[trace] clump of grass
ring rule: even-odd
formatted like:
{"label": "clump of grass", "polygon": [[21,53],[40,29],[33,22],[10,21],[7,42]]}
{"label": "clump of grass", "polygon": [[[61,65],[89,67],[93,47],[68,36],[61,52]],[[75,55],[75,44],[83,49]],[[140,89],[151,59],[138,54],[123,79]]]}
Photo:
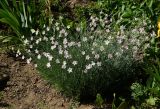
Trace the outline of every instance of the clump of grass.
{"label": "clump of grass", "polygon": [[[135,27],[130,30],[126,29],[123,25],[116,30],[113,30],[110,24],[113,20],[108,18],[107,14],[103,17],[92,16],[89,20],[88,26],[85,30],[81,27],[77,26],[74,33],[70,31],[70,26],[65,27],[62,22],[55,22],[53,19],[53,23],[50,27],[45,25],[44,25],[42,29],[31,29],[32,36],[26,38],[22,36],[22,39],[26,48],[22,51],[18,49],[16,56],[22,56],[22,59],[26,59],[28,64],[32,61],[40,72],[51,82],[56,85],[65,93],[70,96],[87,97],[95,97],[98,92],[102,95],[110,92],[111,93],[114,91],[123,89],[123,85],[127,84],[126,82],[135,78],[140,72],[139,67],[143,61],[144,53],[145,49],[150,46],[148,42],[151,38],[150,36],[154,37],[156,35],[154,33],[148,34],[145,30],[143,23]],[[142,19],[137,19],[132,22],[138,22],[142,21]]]}

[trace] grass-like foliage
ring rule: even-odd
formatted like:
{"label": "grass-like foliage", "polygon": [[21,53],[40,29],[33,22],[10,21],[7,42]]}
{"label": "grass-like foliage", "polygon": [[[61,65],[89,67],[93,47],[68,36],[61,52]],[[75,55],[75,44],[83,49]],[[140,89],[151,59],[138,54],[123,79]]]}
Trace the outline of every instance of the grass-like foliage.
{"label": "grass-like foliage", "polygon": [[[92,16],[89,21],[88,26],[85,30],[81,27],[77,27],[74,33],[70,31],[70,26],[65,27],[62,22],[55,22],[53,19],[53,23],[50,27],[45,25],[40,29],[31,29],[32,36],[25,38],[24,36],[23,41],[26,48],[23,52],[27,53],[27,56],[22,55],[20,50],[17,50],[17,56],[22,56],[22,60],[26,58],[28,64],[32,61],[35,63],[35,67],[51,82],[57,86],[65,93],[70,96],[87,97],[95,97],[98,92],[103,95],[118,91],[119,91],[129,84],[134,78],[135,76],[139,74],[141,70],[139,68],[143,60],[144,50],[150,46],[148,42],[151,38],[150,35],[145,30],[143,23],[139,25],[139,22],[146,22],[142,19],[137,19],[133,22],[137,22],[137,26],[131,30],[129,30],[122,26],[117,30],[112,30],[109,23],[113,21],[106,14],[104,17],[100,17]],[[156,34],[150,34],[153,36]]]}

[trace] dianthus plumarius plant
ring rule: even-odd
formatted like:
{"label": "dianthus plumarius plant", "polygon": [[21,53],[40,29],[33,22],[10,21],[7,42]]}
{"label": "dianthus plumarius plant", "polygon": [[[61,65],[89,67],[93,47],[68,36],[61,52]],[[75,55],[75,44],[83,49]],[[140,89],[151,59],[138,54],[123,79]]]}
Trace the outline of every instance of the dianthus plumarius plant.
{"label": "dianthus plumarius plant", "polygon": [[[125,81],[132,79],[140,73],[139,65],[143,62],[143,58],[145,54],[145,50],[150,46],[149,41],[151,38],[155,36],[154,32],[150,34],[145,31],[146,20],[142,19],[136,19],[132,22],[137,22],[137,26],[129,30],[122,26],[117,30],[112,29],[111,24],[113,18],[109,18],[107,14],[101,12],[101,16],[91,16],[87,24],[88,24],[85,31],[82,26],[77,25],[74,33],[70,31],[70,26],[65,27],[62,22],[56,22],[53,18],[52,24],[50,27],[46,25],[39,29],[31,29],[31,35],[26,37],[27,36],[22,36],[23,42],[25,46],[25,49],[15,51],[17,52],[16,56],[20,56],[27,61],[28,65],[32,61],[39,71],[44,75],[52,82],[68,95],[81,97],[96,96],[97,93],[103,94],[123,87],[120,87],[128,82]],[[64,19],[60,18],[62,20]]]}

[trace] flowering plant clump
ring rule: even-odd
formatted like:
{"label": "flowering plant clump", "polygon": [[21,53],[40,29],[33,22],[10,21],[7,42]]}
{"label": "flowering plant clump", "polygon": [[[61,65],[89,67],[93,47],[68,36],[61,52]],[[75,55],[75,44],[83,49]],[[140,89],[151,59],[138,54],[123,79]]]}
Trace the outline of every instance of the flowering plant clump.
{"label": "flowering plant clump", "polygon": [[[64,27],[63,23],[53,21],[53,23],[50,27],[45,25],[44,25],[42,29],[31,29],[32,36],[28,37],[22,37],[25,46],[26,48],[24,53],[28,55],[24,55],[17,49],[17,56],[22,56],[22,59],[26,59],[28,65],[32,61],[39,71],[44,75],[52,82],[58,86],[66,93],[70,95],[79,96],[84,96],[89,95],[94,96],[98,93],[104,93],[110,90],[111,87],[117,87],[127,80],[127,79],[134,78],[135,75],[138,74],[139,69],[137,69],[137,65],[143,61],[144,52],[146,48],[150,46],[148,42],[151,38],[149,34],[145,31],[145,28],[138,25],[131,30],[127,30],[124,26],[120,26],[118,30],[113,30],[110,24],[113,19],[109,19],[107,14],[102,17],[91,16],[88,27],[87,27],[86,31],[82,31],[83,27],[77,26],[75,33],[70,33],[70,26]],[[155,36],[154,32],[151,36]],[[136,18],[135,22],[138,20]]]}

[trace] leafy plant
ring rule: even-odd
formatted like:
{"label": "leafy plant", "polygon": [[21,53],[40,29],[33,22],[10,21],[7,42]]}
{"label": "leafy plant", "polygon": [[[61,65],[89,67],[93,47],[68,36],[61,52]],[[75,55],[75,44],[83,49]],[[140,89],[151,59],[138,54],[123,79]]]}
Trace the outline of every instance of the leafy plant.
{"label": "leafy plant", "polygon": [[[10,2],[6,0],[1,0],[0,3],[0,22],[7,24],[13,31],[7,34],[10,34],[2,37],[1,38],[2,43],[7,43],[9,45],[17,45],[22,44],[22,37],[21,39],[22,34],[26,36],[28,35],[28,30],[30,30],[32,28],[36,28],[38,25],[38,18],[40,15],[39,16],[40,12],[42,5],[38,5],[37,7],[37,1],[25,2],[21,0],[20,1],[14,0],[10,1]],[[38,7],[39,7],[39,10],[35,9]],[[39,15],[37,16],[35,15]]]}
{"label": "leafy plant", "polygon": [[95,102],[97,106],[103,108],[103,105],[104,101],[101,95],[99,94],[97,94],[96,97],[96,101]]}
{"label": "leafy plant", "polygon": [[113,96],[114,96],[112,104],[112,109],[127,109],[128,105],[128,103],[124,100],[126,99],[122,99],[121,103],[117,106],[116,107],[117,102],[116,97],[114,92]]}

